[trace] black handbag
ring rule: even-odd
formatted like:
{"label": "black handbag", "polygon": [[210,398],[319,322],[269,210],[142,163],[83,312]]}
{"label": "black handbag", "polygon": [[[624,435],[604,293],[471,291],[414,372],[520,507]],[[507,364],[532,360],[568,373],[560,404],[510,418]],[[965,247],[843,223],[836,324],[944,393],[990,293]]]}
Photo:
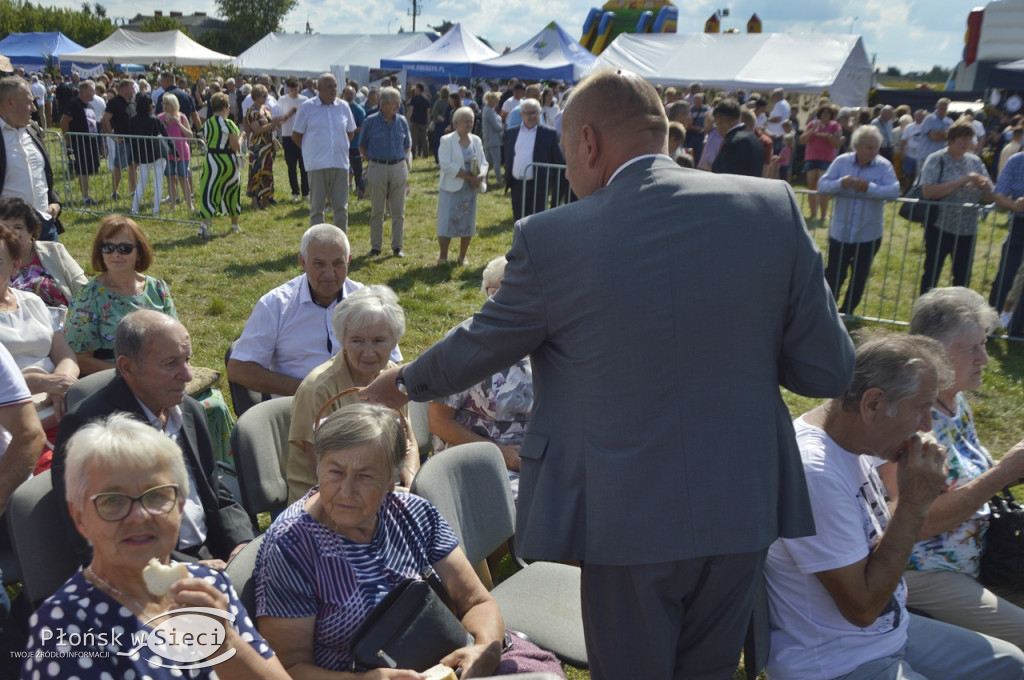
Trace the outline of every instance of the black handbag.
{"label": "black handbag", "polygon": [[401,668],[422,672],[435,665],[445,656],[455,650],[473,644],[474,640],[435,589],[443,590],[443,584],[431,568],[423,573],[424,579],[406,579],[385,596],[374,608],[354,633],[352,639],[352,671],[364,671],[376,668]]}
{"label": "black handbag", "polygon": [[[925,228],[931,226],[937,219],[939,206],[930,203],[914,202],[901,202],[899,209],[899,215],[910,222],[922,224]],[[921,183],[916,183],[905,193],[905,198],[924,201]],[[944,172],[944,156],[940,156],[940,175],[937,183],[941,183]]]}
{"label": "black handbag", "polygon": [[980,580],[985,585],[1019,590],[1024,589],[1024,506],[1014,498],[1007,487],[1003,489],[1002,494],[994,497],[989,501],[990,511],[989,525],[980,563]]}

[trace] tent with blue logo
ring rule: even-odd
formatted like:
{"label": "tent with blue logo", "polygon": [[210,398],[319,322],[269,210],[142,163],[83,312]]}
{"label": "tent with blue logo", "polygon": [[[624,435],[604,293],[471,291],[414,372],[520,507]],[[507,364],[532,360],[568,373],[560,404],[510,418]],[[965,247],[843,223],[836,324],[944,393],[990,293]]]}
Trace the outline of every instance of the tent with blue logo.
{"label": "tent with blue logo", "polygon": [[0,41],[0,53],[8,57],[13,67],[19,67],[29,71],[41,71],[51,65],[58,67],[65,73],[70,73],[70,63],[61,65],[61,56],[67,53],[81,51],[83,47],[59,32],[12,33]]}
{"label": "tent with blue logo", "polygon": [[506,79],[514,77],[526,80],[545,80],[556,79],[572,82],[577,82],[597,58],[553,20],[537,34],[514,50],[472,66],[471,73],[473,78],[493,78]]}
{"label": "tent with blue logo", "polygon": [[473,65],[499,55],[457,22],[443,37],[426,47],[408,54],[380,60],[380,67],[384,69],[405,70],[409,76],[431,76],[450,79],[471,77],[471,70]]}

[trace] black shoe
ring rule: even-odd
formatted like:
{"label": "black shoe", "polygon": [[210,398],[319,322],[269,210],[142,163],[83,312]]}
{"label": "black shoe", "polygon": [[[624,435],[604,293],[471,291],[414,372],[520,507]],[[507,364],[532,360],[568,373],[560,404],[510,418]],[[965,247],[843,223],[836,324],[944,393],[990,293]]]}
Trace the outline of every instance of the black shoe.
{"label": "black shoe", "polygon": [[273,205],[274,206],[278,205],[277,201],[272,197],[268,200],[269,205]]}
{"label": "black shoe", "polygon": [[369,252],[369,257],[373,257],[381,255],[381,250],[377,249],[371,249]]}
{"label": "black shoe", "polygon": [[403,258],[405,257],[405,253],[399,248],[394,248],[393,251],[394,256],[398,258]]}

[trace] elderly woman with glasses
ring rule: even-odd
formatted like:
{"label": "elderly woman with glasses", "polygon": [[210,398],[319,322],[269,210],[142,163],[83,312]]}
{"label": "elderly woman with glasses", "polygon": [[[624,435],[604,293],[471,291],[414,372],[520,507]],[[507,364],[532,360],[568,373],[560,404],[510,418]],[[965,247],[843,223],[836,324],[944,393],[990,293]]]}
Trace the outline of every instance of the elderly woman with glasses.
{"label": "elderly woman with glasses", "polygon": [[91,263],[94,270],[101,273],[76,294],[68,313],[66,336],[68,344],[75,353],[83,376],[113,367],[113,341],[117,325],[124,316],[137,309],[153,309],[177,318],[174,305],[167,284],[162,280],[144,274],[153,261],[153,251],[145,235],[135,221],[125,216],[109,215],[101,221],[93,241]]}
{"label": "elderly woman with glasses", "polygon": [[[84,426],[69,441],[66,473],[67,501],[77,529],[93,546],[93,559],[44,602],[33,617],[22,678],[149,678],[156,680],[185,677],[233,679],[288,678],[279,660],[254,626],[225,574],[199,564],[166,566],[177,541],[190,479],[179,449],[172,439],[123,413]],[[182,671],[186,651],[169,635],[175,628],[181,633],[206,632],[220,638],[198,655],[203,659],[228,657],[207,667]],[[188,621],[174,610],[198,606],[224,612],[223,616],[192,614],[197,620]],[[171,648],[144,644],[160,628]],[[159,580],[144,572],[161,572]]]}
{"label": "elderly woman with glasses", "polygon": [[[354,291],[337,305],[332,316],[332,324],[336,339],[340,338],[341,352],[311,371],[297,389],[293,402],[289,433],[289,451],[286,467],[290,503],[302,498],[317,482],[314,443],[317,415],[333,397],[346,389],[368,385],[383,369],[396,366],[389,358],[405,332],[405,314],[393,289],[383,285],[372,285]],[[415,438],[407,433],[405,464],[400,472],[400,483],[405,487],[409,486],[419,466],[419,453]],[[334,402],[328,412],[336,411],[347,404],[358,403],[358,396],[353,393]],[[408,420],[407,406],[403,411]]]}

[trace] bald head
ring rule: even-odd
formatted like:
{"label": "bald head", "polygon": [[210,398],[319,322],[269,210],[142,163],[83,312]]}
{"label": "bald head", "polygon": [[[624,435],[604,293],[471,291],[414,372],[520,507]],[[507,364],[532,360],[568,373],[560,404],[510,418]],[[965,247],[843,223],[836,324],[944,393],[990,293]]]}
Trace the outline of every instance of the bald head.
{"label": "bald head", "polygon": [[581,197],[588,195],[605,184],[610,177],[622,164],[637,156],[666,152],[668,123],[664,107],[654,87],[635,73],[619,69],[601,69],[588,76],[573,89],[563,113],[562,126],[569,178],[575,192]]}

